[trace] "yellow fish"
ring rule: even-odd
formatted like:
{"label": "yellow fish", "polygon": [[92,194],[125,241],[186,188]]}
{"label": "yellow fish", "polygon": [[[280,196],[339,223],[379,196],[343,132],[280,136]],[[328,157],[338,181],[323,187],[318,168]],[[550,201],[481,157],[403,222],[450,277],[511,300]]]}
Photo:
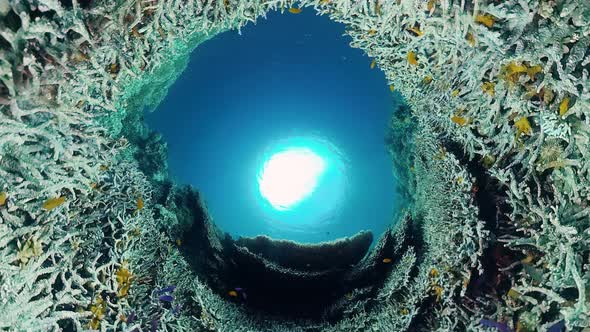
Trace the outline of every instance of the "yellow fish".
{"label": "yellow fish", "polygon": [[177,239],[176,242],[177,246],[181,246],[182,244],[182,243],[181,239]]}
{"label": "yellow fish", "polygon": [[427,9],[428,11],[432,11],[434,8],[437,1],[438,0],[429,0],[427,4]]}
{"label": "yellow fish", "polygon": [[137,206],[137,210],[139,210],[143,209],[144,205],[144,204],[143,200],[141,196],[140,195],[137,199],[137,203],[136,204]]}
{"label": "yellow fish", "polygon": [[466,39],[471,47],[474,47],[476,43],[475,38],[471,32],[468,32],[466,36]]}
{"label": "yellow fish", "polygon": [[373,69],[375,68],[376,64],[376,60],[373,60],[370,65],[370,68]]}
{"label": "yellow fish", "polygon": [[[559,112],[560,116],[564,116],[567,112],[569,108],[570,97],[564,97],[559,106]],[[2,205],[1,202],[0,200],[0,205]]]}
{"label": "yellow fish", "polygon": [[238,295],[238,293],[234,290],[232,290],[228,292],[228,295],[231,297],[237,297]]}
{"label": "yellow fish", "polygon": [[517,131],[517,136],[518,138],[521,134],[530,135],[531,135],[532,131],[532,128],[529,121],[528,121],[527,117],[522,117],[522,118],[516,121],[515,121],[514,125]]}
{"label": "yellow fish", "polygon": [[493,97],[495,94],[495,83],[491,82],[484,82],[481,87],[481,88],[484,93],[488,93],[489,95]]}
{"label": "yellow fish", "polygon": [[513,288],[512,288],[508,291],[507,295],[513,299],[517,299],[519,298],[521,294]]}
{"label": "yellow fish", "polygon": [[424,85],[425,84],[428,84],[432,82],[433,78],[430,76],[425,76],[423,80]]}
{"label": "yellow fish", "polygon": [[298,14],[302,12],[302,9],[301,8],[297,8],[291,7],[290,9],[289,7],[289,12],[293,14]]}
{"label": "yellow fish", "polygon": [[459,125],[459,126],[463,126],[467,124],[468,122],[468,120],[466,118],[459,116],[456,115],[451,117],[451,121]]}
{"label": "yellow fish", "polygon": [[7,197],[7,193],[5,192],[0,192],[0,206],[1,206],[5,205]]}
{"label": "yellow fish", "polygon": [[394,92],[395,88],[393,84],[391,84],[390,86],[389,84],[389,88],[391,92]]}
{"label": "yellow fish", "polygon": [[429,276],[433,278],[437,278],[439,276],[439,272],[438,269],[434,268],[432,268],[429,273]]}
{"label": "yellow fish", "polygon": [[420,37],[424,34],[423,33],[420,29],[416,27],[413,27],[407,30],[413,32],[416,36]]}
{"label": "yellow fish", "polygon": [[372,36],[376,34],[378,32],[374,29],[370,29],[368,32],[369,35]]}
{"label": "yellow fish", "polygon": [[531,81],[534,81],[535,79],[535,75],[543,72],[543,67],[540,65],[533,65],[535,66],[530,67],[527,69],[527,73]]}
{"label": "yellow fish", "polygon": [[127,296],[129,289],[134,278],[133,274],[127,269],[127,263],[128,262],[124,261],[121,267],[117,270],[115,274],[118,285],[118,292],[117,296],[120,298]]}
{"label": "yellow fish", "polygon": [[411,51],[407,53],[407,60],[410,65],[418,66],[418,63],[415,52]]}
{"label": "yellow fish", "polygon": [[489,28],[493,27],[494,24],[496,19],[495,17],[489,14],[478,14],[480,15],[476,15],[475,20],[476,23],[479,23]]}
{"label": "yellow fish", "polygon": [[383,261],[383,263],[391,263],[392,261],[393,260],[389,258],[385,258],[381,261]]}
{"label": "yellow fish", "polygon": [[65,202],[65,197],[61,196],[57,197],[46,200],[42,207],[46,210],[49,211],[61,205]]}

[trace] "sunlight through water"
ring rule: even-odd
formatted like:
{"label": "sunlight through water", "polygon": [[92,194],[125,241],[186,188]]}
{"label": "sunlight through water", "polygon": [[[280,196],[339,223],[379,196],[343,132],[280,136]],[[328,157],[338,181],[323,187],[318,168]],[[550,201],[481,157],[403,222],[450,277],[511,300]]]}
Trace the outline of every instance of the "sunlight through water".
{"label": "sunlight through water", "polygon": [[258,180],[259,184],[260,192],[269,203],[278,210],[288,210],[312,193],[316,188],[318,181],[325,169],[325,161],[311,150],[307,148],[291,148],[283,152],[278,153],[272,156],[264,166]]}
{"label": "sunlight through water", "polygon": [[257,182],[261,205],[267,218],[272,220],[294,224],[313,224],[333,219],[337,216],[346,195],[347,187],[347,176],[345,159],[342,153],[330,142],[320,137],[308,136],[306,137],[293,137],[276,142],[264,153],[259,171],[257,175]]}

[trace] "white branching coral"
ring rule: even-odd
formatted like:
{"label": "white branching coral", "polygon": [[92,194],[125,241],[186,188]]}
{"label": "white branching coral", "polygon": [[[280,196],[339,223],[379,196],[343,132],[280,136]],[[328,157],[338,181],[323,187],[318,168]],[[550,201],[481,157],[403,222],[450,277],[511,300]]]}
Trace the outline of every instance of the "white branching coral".
{"label": "white branching coral", "polygon": [[[183,258],[160,229],[175,213],[150,205],[155,186],[144,177],[130,154],[129,142],[121,136],[124,116],[156,106],[185,67],[191,50],[217,33],[253,22],[270,10],[283,10],[293,6],[318,12],[346,25],[354,47],[364,50],[385,73],[391,85],[403,95],[411,109],[416,142],[399,165],[405,167],[413,198],[410,216],[421,225],[425,247],[406,250],[378,297],[386,300],[370,312],[361,309],[334,326],[319,326],[315,323],[271,321],[277,331],[309,327],[335,330],[406,329],[421,312],[419,303],[428,298],[438,304],[423,326],[438,330],[476,329],[480,318],[517,321],[527,326],[550,326],[540,318],[549,314],[572,329],[589,326],[590,176],[590,24],[590,6],[586,0],[538,1],[365,0],[169,1],[142,0],[98,1],[11,0],[0,2],[0,328],[18,330],[78,329],[127,330],[152,323],[148,320],[133,322],[133,315],[158,316],[161,329],[263,330],[268,318],[255,317],[221,299],[189,271]],[[527,256],[500,271],[512,275],[510,291],[496,300],[472,299],[476,305],[466,307],[457,300],[484,269],[481,260],[487,242],[495,239],[512,251]],[[472,174],[443,144],[454,141],[471,161],[480,161],[507,192],[503,201],[510,209],[495,219],[505,231],[490,237],[477,213]],[[200,308],[200,316],[161,314],[147,296],[156,284],[175,283],[188,294],[182,298]]]}

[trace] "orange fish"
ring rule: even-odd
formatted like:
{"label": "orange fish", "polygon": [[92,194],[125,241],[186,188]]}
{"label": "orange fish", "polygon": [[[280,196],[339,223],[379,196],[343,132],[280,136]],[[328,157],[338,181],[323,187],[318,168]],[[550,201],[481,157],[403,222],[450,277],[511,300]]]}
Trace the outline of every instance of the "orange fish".
{"label": "orange fish", "polygon": [[418,60],[417,60],[415,52],[411,51],[407,53],[407,60],[410,65],[412,65],[417,66],[418,64]]}
{"label": "orange fish", "polygon": [[137,206],[137,210],[139,210],[143,209],[144,205],[144,204],[143,200],[141,196],[140,195],[137,199],[137,203],[136,204]]}
{"label": "orange fish", "polygon": [[385,258],[381,261],[383,261],[383,263],[391,263],[392,261],[393,260],[389,258]]}
{"label": "orange fish", "polygon": [[0,192],[0,206],[3,206],[6,202],[7,197],[7,193],[5,192]]}
{"label": "orange fish", "polygon": [[373,69],[375,68],[376,64],[376,60],[373,60],[370,65],[370,68]]}
{"label": "orange fish", "polygon": [[301,8],[297,8],[291,7],[290,9],[289,7],[289,12],[293,14],[298,14],[302,12],[302,9]]}
{"label": "orange fish", "polygon": [[238,295],[238,293],[234,290],[232,290],[228,292],[228,295],[231,297],[237,297]]}

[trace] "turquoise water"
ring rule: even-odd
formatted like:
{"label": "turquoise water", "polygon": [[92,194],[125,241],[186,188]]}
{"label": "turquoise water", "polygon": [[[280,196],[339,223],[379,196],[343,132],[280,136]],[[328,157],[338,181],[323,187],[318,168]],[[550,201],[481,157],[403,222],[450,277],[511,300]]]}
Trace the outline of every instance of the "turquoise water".
{"label": "turquoise water", "polygon": [[[270,12],[267,19],[245,27],[240,36],[236,30],[220,34],[196,49],[187,69],[170,90],[168,96],[155,112],[146,114],[146,121],[150,127],[162,133],[169,148],[169,162],[171,174],[179,183],[191,184],[202,192],[215,223],[234,237],[264,234],[274,237],[305,242],[319,242],[351,235],[366,228],[378,236],[392,220],[396,202],[395,185],[391,170],[391,160],[384,146],[384,138],[393,105],[400,100],[390,92],[382,72],[370,67],[371,60],[359,50],[350,48],[342,25],[308,11],[297,15]],[[277,153],[294,147],[308,148],[327,164],[327,171],[318,175],[309,189],[288,208],[277,208],[261,189],[261,176],[265,166]],[[288,174],[284,182],[274,182],[276,195],[296,195],[295,190],[288,185],[298,180]],[[294,174],[303,168],[295,163],[289,174]]]}

